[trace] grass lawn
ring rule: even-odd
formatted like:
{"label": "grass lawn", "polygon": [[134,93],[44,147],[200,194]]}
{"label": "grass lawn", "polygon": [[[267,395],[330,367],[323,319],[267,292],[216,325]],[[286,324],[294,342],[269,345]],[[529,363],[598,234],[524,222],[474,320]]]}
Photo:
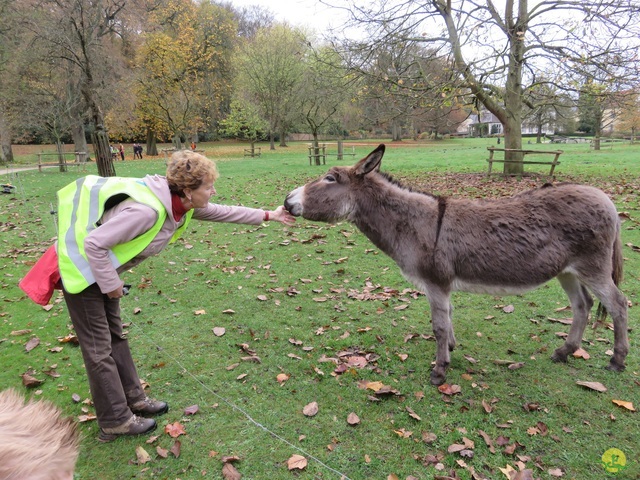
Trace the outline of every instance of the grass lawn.
{"label": "grass lawn", "polygon": [[[82,443],[76,479],[169,479],[234,478],[222,472],[226,457],[237,457],[233,464],[244,479],[404,479],[415,478],[506,479],[510,470],[532,469],[534,479],[640,478],[640,416],[613,401],[631,402],[640,409],[640,356],[637,339],[640,286],[640,145],[615,144],[595,153],[587,145],[525,145],[539,150],[563,149],[555,180],[588,183],[604,189],[621,211],[626,277],[621,287],[629,300],[630,352],[624,374],[604,370],[614,342],[610,324],[586,329],[583,347],[587,354],[559,366],[548,358],[567,332],[568,300],[555,280],[523,296],[501,297],[456,293],[453,298],[457,346],[446,378],[458,393],[440,391],[428,382],[435,351],[427,299],[401,276],[397,267],[351,224],[320,224],[299,219],[291,229],[273,222],[262,226],[194,223],[178,243],[124,275],[133,290],[121,303],[132,351],[149,395],[170,402],[171,410],[159,419],[155,435],[98,443],[96,421],[81,422]],[[97,173],[91,162],[84,171],[51,169],[10,174],[0,167],[0,179],[16,186],[13,194],[0,196],[0,229],[4,246],[0,261],[0,385],[53,401],[72,417],[85,420],[93,411],[79,347],[60,341],[72,333],[64,302],[57,296],[47,309],[28,300],[16,284],[55,237],[55,191],[81,175]],[[546,182],[548,177],[532,174],[520,179],[484,175],[491,139],[466,139],[426,143],[389,144],[381,167],[403,183],[439,194],[473,197],[505,196]],[[221,170],[214,202],[275,209],[290,190],[323,173],[330,165],[354,163],[382,141],[354,142],[356,155],[339,162],[332,155],[323,166],[309,166],[305,142],[272,151],[263,144],[261,158],[243,158],[243,144],[200,144]],[[117,174],[123,177],[165,172],[163,157],[115,163]],[[612,447],[626,454],[626,470],[617,474],[605,472],[600,458]],[[16,149],[16,164],[35,163],[34,148]],[[601,382],[608,390],[602,393],[576,385],[576,381]],[[307,460],[306,468],[289,470],[287,463],[296,454]],[[43,384],[26,390],[20,377],[28,372]],[[177,422],[185,433],[173,438],[164,428]],[[390,388],[387,396],[373,392],[380,383]],[[26,343],[37,336],[40,345],[27,352]],[[531,165],[530,172],[547,172],[549,167]],[[316,415],[302,413],[316,401]]]}

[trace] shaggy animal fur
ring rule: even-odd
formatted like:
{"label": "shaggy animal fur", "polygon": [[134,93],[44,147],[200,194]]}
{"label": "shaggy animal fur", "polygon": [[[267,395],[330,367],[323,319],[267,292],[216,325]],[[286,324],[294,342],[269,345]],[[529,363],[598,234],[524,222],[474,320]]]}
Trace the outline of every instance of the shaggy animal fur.
{"label": "shaggy animal fur", "polygon": [[381,145],[353,167],[333,167],[325,175],[291,192],[285,200],[285,207],[294,215],[315,221],[332,222],[347,220],[353,223],[379,248],[397,263],[405,277],[425,293],[430,303],[433,329],[437,344],[436,363],[431,375],[432,384],[443,384],[455,341],[451,317],[450,295],[452,291],[498,294],[519,294],[535,288],[556,277],[570,299],[573,315],[573,322],[565,344],[554,352],[552,360],[563,362],[579,348],[593,302],[591,291],[613,317],[615,339],[614,354],[607,368],[622,372],[629,347],[627,335],[627,300],[617,287],[622,277],[622,260],[619,219],[615,206],[604,192],[592,187],[573,184],[548,185],[507,198],[491,200],[472,200],[460,198],[447,198],[411,191],[378,171],[385,148]]}
{"label": "shaggy animal fur", "polygon": [[0,392],[0,479],[7,480],[72,480],[79,449],[79,433],[72,419],[63,417],[59,408],[47,401],[27,401],[13,389]]}

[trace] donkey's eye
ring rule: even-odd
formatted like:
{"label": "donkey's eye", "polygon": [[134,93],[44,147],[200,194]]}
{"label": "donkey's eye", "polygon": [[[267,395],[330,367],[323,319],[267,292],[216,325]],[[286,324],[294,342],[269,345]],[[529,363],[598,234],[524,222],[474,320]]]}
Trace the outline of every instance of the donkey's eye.
{"label": "donkey's eye", "polygon": [[336,181],[336,177],[332,174],[327,174],[324,179],[328,182],[334,182]]}

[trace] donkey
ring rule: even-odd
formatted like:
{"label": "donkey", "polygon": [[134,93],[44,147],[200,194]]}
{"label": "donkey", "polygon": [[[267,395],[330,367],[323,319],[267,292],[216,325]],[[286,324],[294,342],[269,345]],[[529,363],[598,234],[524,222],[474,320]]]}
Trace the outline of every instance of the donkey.
{"label": "donkey", "polygon": [[563,362],[579,348],[593,302],[590,290],[613,319],[615,341],[614,352],[607,369],[623,372],[629,347],[627,332],[627,300],[617,286],[622,276],[622,249],[619,218],[615,206],[605,193],[593,187],[570,184],[548,185],[507,198],[491,200],[474,200],[444,197],[414,191],[399,184],[379,169],[386,147],[382,144],[352,167],[333,167],[325,175],[290,192],[283,203],[291,214],[313,221],[332,222],[347,220],[353,223],[380,249],[397,263],[405,277],[428,297],[437,346],[435,366],[431,373],[431,384],[444,384],[451,353],[456,345],[452,322],[451,291],[497,294],[520,294],[535,288],[556,277],[569,297],[574,319],[565,343],[552,354],[552,361]]}

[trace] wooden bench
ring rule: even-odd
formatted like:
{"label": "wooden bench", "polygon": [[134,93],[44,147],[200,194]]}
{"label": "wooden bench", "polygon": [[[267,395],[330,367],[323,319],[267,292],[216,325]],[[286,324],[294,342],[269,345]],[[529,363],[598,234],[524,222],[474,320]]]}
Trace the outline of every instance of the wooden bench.
{"label": "wooden bench", "polygon": [[247,157],[260,157],[261,155],[261,147],[256,147],[252,148],[244,149],[244,156]]}
{"label": "wooden bench", "polygon": [[168,164],[169,159],[172,154],[176,151],[176,148],[175,147],[171,147],[169,148],[165,148],[161,149],[162,154],[163,153],[165,161],[165,165]]}
{"label": "wooden bench", "polygon": [[[86,169],[86,160],[87,156],[86,152],[77,152],[47,153],[41,152],[37,153],[38,161],[38,169],[41,173],[42,167],[55,166],[59,166],[62,171],[66,171],[66,167],[70,165],[78,167],[79,170],[81,166],[84,172]],[[57,162],[43,162],[41,157],[46,157],[51,156],[58,157],[59,161]],[[68,162],[66,158],[69,154],[74,156],[74,161]]]}
{"label": "wooden bench", "polygon": [[[556,166],[560,164],[559,157],[563,152],[562,150],[551,151],[533,150],[511,149],[503,149],[492,147],[487,147],[490,153],[488,160],[487,158],[488,166],[488,171],[487,175],[491,175],[493,163],[500,163],[504,164],[511,163],[534,164],[543,165],[550,165],[549,177],[553,175]],[[523,160],[522,162],[494,158],[494,152],[519,152],[523,154],[523,156],[536,154],[549,155],[553,155],[554,157],[552,161],[527,161]]]}
{"label": "wooden bench", "polygon": [[355,146],[351,146],[351,151],[345,151],[344,147],[338,143],[338,151],[335,153],[327,153],[326,155],[336,156],[337,160],[342,160],[344,156],[350,156],[355,157]]}
{"label": "wooden bench", "polygon": [[327,145],[324,143],[319,143],[316,147],[312,144],[308,144],[308,151],[309,165],[315,164],[319,166],[320,162],[322,160],[322,164],[326,164],[326,158],[327,154],[326,151]]}

